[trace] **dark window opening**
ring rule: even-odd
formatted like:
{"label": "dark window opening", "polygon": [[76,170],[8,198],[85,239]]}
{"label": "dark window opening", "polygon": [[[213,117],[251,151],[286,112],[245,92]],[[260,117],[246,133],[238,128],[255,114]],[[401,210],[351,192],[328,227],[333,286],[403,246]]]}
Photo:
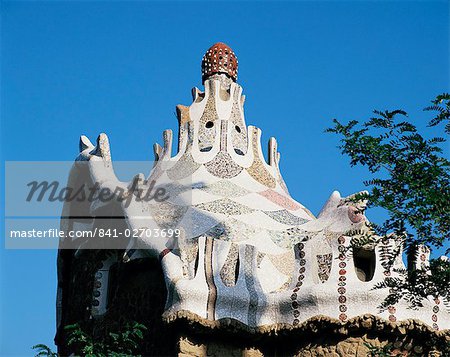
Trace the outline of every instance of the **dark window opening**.
{"label": "dark window opening", "polygon": [[235,286],[237,282],[239,277],[240,264],[240,260],[238,255],[235,266],[235,277],[234,284]]}
{"label": "dark window opening", "polygon": [[369,250],[361,248],[354,250],[353,255],[354,264],[357,276],[362,281],[366,282],[372,280],[375,270],[375,265],[376,259],[374,250]]}
{"label": "dark window opening", "polygon": [[199,252],[197,248],[197,253],[194,265],[194,277],[196,276],[198,268],[199,260]]}

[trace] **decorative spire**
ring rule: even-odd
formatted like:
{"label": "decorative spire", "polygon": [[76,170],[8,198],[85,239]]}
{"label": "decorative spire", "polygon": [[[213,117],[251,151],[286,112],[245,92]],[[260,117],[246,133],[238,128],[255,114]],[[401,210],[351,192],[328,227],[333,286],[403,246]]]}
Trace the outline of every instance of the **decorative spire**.
{"label": "decorative spire", "polygon": [[236,82],[237,78],[238,68],[238,61],[234,52],[229,46],[223,43],[219,42],[212,46],[208,49],[203,57],[202,62],[202,81],[203,83],[210,77],[215,74],[225,74],[235,82]]}

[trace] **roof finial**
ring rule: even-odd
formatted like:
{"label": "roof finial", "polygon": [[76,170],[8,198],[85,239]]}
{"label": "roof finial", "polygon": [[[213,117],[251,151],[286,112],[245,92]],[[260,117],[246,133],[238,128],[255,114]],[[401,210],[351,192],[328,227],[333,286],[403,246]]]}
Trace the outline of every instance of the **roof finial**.
{"label": "roof finial", "polygon": [[232,49],[227,45],[223,43],[219,42],[209,48],[206,52],[202,60],[202,82],[204,83],[206,79],[215,74],[225,74],[235,82],[236,82],[237,78],[238,68],[238,61],[236,56]]}

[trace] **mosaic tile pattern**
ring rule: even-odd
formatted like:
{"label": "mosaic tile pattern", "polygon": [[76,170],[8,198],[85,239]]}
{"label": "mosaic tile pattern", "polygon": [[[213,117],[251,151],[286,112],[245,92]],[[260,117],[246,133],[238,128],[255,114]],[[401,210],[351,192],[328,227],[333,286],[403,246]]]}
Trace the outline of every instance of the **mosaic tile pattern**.
{"label": "mosaic tile pattern", "polygon": [[171,199],[176,197],[180,194],[184,192],[189,192],[192,188],[188,185],[183,185],[176,182],[170,182],[172,183],[167,183],[162,185],[161,187],[165,189],[166,193],[170,198]]}
{"label": "mosaic tile pattern", "polygon": [[195,238],[204,234],[213,227],[218,224],[216,219],[207,214],[206,214],[201,211],[190,208],[186,214],[185,218],[182,220],[179,228],[184,229],[188,238]]}
{"label": "mosaic tile pattern", "polygon": [[235,81],[237,80],[238,66],[238,61],[235,54],[231,48],[227,45],[223,43],[220,42],[216,43],[208,49],[202,59],[202,80],[203,82],[208,78],[215,74],[222,73],[226,74],[231,80]]}
{"label": "mosaic tile pattern", "polygon": [[197,259],[199,246],[197,240],[179,240],[178,243],[180,247],[180,256],[182,263],[183,275],[185,278],[192,279],[194,278],[195,273],[193,265],[196,259]]}
{"label": "mosaic tile pattern", "polygon": [[331,271],[332,263],[332,253],[328,254],[320,255],[317,255],[318,273],[319,280],[323,283],[327,281],[329,277]]}
{"label": "mosaic tile pattern", "polygon": [[151,215],[160,228],[165,229],[172,229],[176,227],[179,223],[186,213],[189,207],[187,206],[180,206],[172,204],[166,201],[156,204],[152,204],[148,206]]}
{"label": "mosaic tile pattern", "polygon": [[296,216],[290,212],[284,209],[285,210],[271,211],[263,211],[264,213],[276,221],[287,225],[300,225],[309,221],[305,219],[300,217]]}
{"label": "mosaic tile pattern", "polygon": [[[177,116],[179,121],[179,125],[182,126],[186,123],[192,120],[190,118],[189,107],[187,106],[181,105],[177,105]],[[163,134],[164,135],[166,132],[163,133]]]}
{"label": "mosaic tile pattern", "polygon": [[293,247],[296,244],[302,241],[307,240],[306,232],[302,229],[297,227],[293,227],[288,229],[279,231],[271,230],[267,230],[268,234],[271,239],[277,246],[288,249]]}
{"label": "mosaic tile pattern", "polygon": [[337,290],[339,295],[338,299],[339,307],[339,320],[343,321],[347,321],[347,310],[348,308],[346,302],[347,302],[346,291],[346,284],[347,279],[346,274],[347,274],[346,267],[347,263],[346,262],[346,258],[345,254],[346,248],[344,244],[346,239],[342,236],[338,238],[338,249],[340,253],[339,258],[339,277],[338,286]]}
{"label": "mosaic tile pattern", "polygon": [[247,320],[249,325],[255,325],[256,321],[258,306],[259,297],[255,287],[254,276],[252,265],[255,247],[247,245],[245,248],[244,261],[244,269],[245,281],[247,289],[250,295],[250,300],[249,302]]}
{"label": "mosaic tile pattern", "polygon": [[238,149],[240,153],[245,154],[247,153],[248,142],[247,133],[247,129],[244,121],[242,117],[241,117],[239,92],[238,88],[236,88],[233,95],[233,105],[230,117],[230,120],[232,124],[232,143],[234,150]]}
{"label": "mosaic tile pattern", "polygon": [[149,177],[149,181],[157,181],[165,171],[163,168],[164,163],[160,161],[159,161],[152,170],[151,173]]}
{"label": "mosaic tile pattern", "polygon": [[[392,248],[389,244],[387,240],[383,240],[382,244],[380,247],[381,257],[383,257],[390,253],[394,252]],[[388,317],[389,321],[394,322],[397,320],[395,315],[396,311],[396,309],[394,305],[389,305],[387,309],[389,313]],[[385,277],[390,277],[391,275],[391,270],[390,272],[391,267],[388,261],[382,259],[382,265],[384,269],[383,273]],[[393,291],[391,288],[390,290],[391,294]]]}
{"label": "mosaic tile pattern", "polygon": [[182,145],[183,139],[187,136],[188,132],[188,131],[185,125],[180,125],[179,128],[178,139],[178,143],[177,154],[180,150]]}
{"label": "mosaic tile pattern", "polygon": [[[277,181],[280,186],[287,195],[290,196],[288,188],[281,174],[281,172],[279,166],[280,157],[280,153],[276,152],[274,153],[275,157],[275,162]],[[276,146],[275,149],[276,151]]]}
{"label": "mosaic tile pattern", "polygon": [[438,314],[437,316],[438,312],[439,314],[441,301],[437,296],[434,300],[435,305],[433,307],[432,313],[433,311],[433,313],[431,318],[433,322],[432,325],[433,329],[437,331],[439,330],[438,319]]}
{"label": "mosaic tile pattern", "polygon": [[225,286],[230,287],[235,285],[236,274],[236,270],[239,254],[239,249],[237,244],[232,243],[230,247],[229,251],[224,264],[219,273],[221,279]]}
{"label": "mosaic tile pattern", "polygon": [[215,88],[214,81],[208,81],[204,84],[207,85],[209,89],[209,95],[202,115],[199,121],[198,134],[198,144],[200,151],[205,149],[213,146],[215,138],[216,132],[216,127],[219,118],[217,112],[215,100]]}
{"label": "mosaic tile pattern", "polygon": [[204,210],[210,212],[222,214],[229,216],[246,214],[250,213],[254,211],[254,209],[248,207],[227,198],[216,200],[211,202],[195,205],[196,208]]}
{"label": "mosaic tile pattern", "polygon": [[207,319],[211,320],[215,320],[215,306],[217,298],[217,288],[214,281],[213,272],[213,248],[214,240],[210,237],[206,237],[205,248],[204,256],[205,256],[204,266],[205,272],[205,277],[208,288],[208,298],[206,310],[207,310]]}
{"label": "mosaic tile pattern", "polygon": [[109,166],[111,162],[111,157],[109,141],[108,137],[104,134],[100,134],[97,139],[96,147],[91,151],[91,155],[102,157],[105,162],[105,164]]}
{"label": "mosaic tile pattern", "polygon": [[255,128],[253,128],[252,143],[252,148],[254,157],[252,165],[246,170],[250,175],[252,177],[258,182],[270,188],[276,188],[276,183],[275,179],[266,168],[265,164],[262,161],[259,156],[259,150],[258,135],[257,137],[258,130]]}
{"label": "mosaic tile pattern", "polygon": [[193,158],[191,153],[192,149],[193,127],[192,125],[188,125],[188,140],[185,152],[175,164],[174,166],[167,170],[167,175],[170,179],[175,180],[180,180],[187,177],[191,176],[201,165],[199,163],[195,162]]}
{"label": "mosaic tile pattern", "polygon": [[246,189],[241,187],[229,181],[225,180],[223,180],[207,185],[203,185],[197,188],[203,190],[208,193],[218,196],[227,197],[238,197],[243,196],[251,192]]}
{"label": "mosaic tile pattern", "polygon": [[266,255],[266,254],[259,252],[257,254],[257,260],[256,264],[259,269],[261,266],[262,261]]}
{"label": "mosaic tile pattern", "polygon": [[298,243],[295,247],[295,255],[299,262],[299,270],[297,276],[297,282],[294,288],[290,297],[293,317],[293,321],[292,323],[295,327],[300,322],[298,318],[300,314],[299,308],[301,307],[298,301],[298,293],[300,289],[303,284],[304,276],[306,270],[305,266],[306,264],[304,248],[305,248],[303,243]]}
{"label": "mosaic tile pattern", "polygon": [[258,228],[248,225],[232,218],[220,223],[219,223],[206,232],[207,234],[217,239],[228,241],[232,240],[233,242],[237,242],[244,241],[252,237],[262,230]]}
{"label": "mosaic tile pattern", "polygon": [[419,249],[418,256],[419,254],[419,260],[420,269],[422,269],[426,270],[428,266],[428,262],[429,258],[430,250],[429,248],[423,245],[421,245]]}
{"label": "mosaic tile pattern", "polygon": [[391,305],[389,307],[388,305],[389,318],[388,316],[389,321],[393,322],[397,322],[395,321],[397,320],[395,315],[396,311],[396,310],[395,306]]}
{"label": "mosaic tile pattern", "polygon": [[215,80],[220,82],[220,87],[219,96],[220,96],[222,100],[228,100],[229,98],[229,93],[226,92],[230,87],[233,82],[231,78],[224,76],[221,74],[214,74],[207,78],[210,79]]}
{"label": "mosaic tile pattern", "polygon": [[[166,313],[175,314],[183,310],[213,320],[219,317],[236,319],[248,325],[250,329],[255,327],[290,323],[298,325],[317,314],[331,312],[329,317],[338,317],[341,322],[348,321],[349,312],[364,311],[380,317],[388,316],[389,322],[399,322],[400,317],[426,321],[435,331],[450,327],[449,302],[441,297],[424,300],[424,307],[417,310],[408,310],[403,300],[387,307],[388,314],[380,315],[374,303],[385,290],[373,291],[373,285],[368,282],[360,282],[354,271],[352,259],[347,250],[346,232],[360,232],[365,226],[364,203],[357,205],[348,197],[342,199],[338,191],[332,194],[324,210],[318,218],[291,198],[279,170],[279,157],[274,139],[269,144],[270,167],[260,153],[259,131],[255,128],[250,133],[245,125],[239,88],[227,72],[217,71],[220,66],[230,68],[221,63],[220,53],[213,50],[204,66],[205,83],[207,95],[194,90],[194,103],[189,107],[177,106],[179,124],[179,145],[186,144],[182,153],[170,158],[171,134],[164,133],[164,149],[157,145],[155,150],[158,162],[150,177],[166,188],[170,197],[189,200],[189,193],[193,194],[196,206],[164,202],[160,204],[144,204],[135,200],[132,207],[124,207],[125,222],[131,227],[140,226],[136,216],[142,212],[145,220],[153,217],[160,228],[179,228],[182,233],[178,240],[165,242],[147,237],[141,237],[148,248],[159,257],[163,265],[168,293]],[[108,178],[108,183],[116,180],[112,168],[108,139],[102,133],[95,148],[86,138],[82,139],[78,160],[99,160],[103,165],[90,172],[93,178]],[[91,271],[95,276],[91,312],[100,314],[104,295],[101,290],[107,291],[106,266],[99,271]],[[414,262],[417,269],[428,267],[429,249],[420,248]],[[375,269],[378,282],[379,270],[387,278],[396,272],[378,258]],[[379,252],[381,256],[390,254],[396,246],[388,239]],[[132,246],[127,252],[127,259],[139,259],[144,252]],[[201,151],[192,155],[194,133]],[[187,181],[194,174],[198,184],[181,185],[181,180]],[[217,155],[207,154],[216,142],[220,145]],[[71,171],[71,181],[79,179],[80,172]],[[337,241],[339,252],[330,253]],[[223,283],[218,297],[219,276]],[[210,161],[204,165],[196,162],[204,162],[207,156]],[[71,207],[65,204],[65,212],[69,212]],[[228,154],[234,149],[238,156]],[[248,176],[240,165],[247,167]],[[249,134],[253,138],[249,146]],[[216,239],[230,242],[224,244]],[[73,227],[73,221],[66,228]]]}
{"label": "mosaic tile pattern", "polygon": [[229,154],[225,152],[221,151],[215,156],[215,158],[204,165],[208,172],[217,177],[225,179],[229,179],[234,177],[238,175],[243,169],[242,167],[235,163]]}
{"label": "mosaic tile pattern", "polygon": [[269,189],[265,191],[259,192],[258,193],[272,202],[288,210],[292,210],[293,211],[299,209],[301,206],[297,203],[288,197],[284,196],[273,190]]}
{"label": "mosaic tile pattern", "polygon": [[280,273],[288,276],[292,274],[293,273],[294,263],[294,253],[291,251],[286,252],[286,253],[278,255],[274,255],[268,254],[266,255],[271,262]]}

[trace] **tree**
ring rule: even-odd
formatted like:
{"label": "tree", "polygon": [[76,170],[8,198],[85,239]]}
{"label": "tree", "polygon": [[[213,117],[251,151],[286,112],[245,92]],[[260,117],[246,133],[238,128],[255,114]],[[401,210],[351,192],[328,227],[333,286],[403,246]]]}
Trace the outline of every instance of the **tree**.
{"label": "tree", "polygon": [[[123,327],[118,330],[110,331],[99,337],[94,337],[93,334],[86,331],[86,327],[82,328],[79,323],[65,326],[64,329],[67,335],[67,345],[76,356],[97,357],[115,357],[138,356],[137,352],[144,337],[144,333],[147,329],[144,325],[134,322],[127,322]],[[42,344],[31,347],[38,352],[36,357],[41,356],[57,357],[59,355],[54,352],[47,346]]]}
{"label": "tree", "polygon": [[69,325],[64,328],[67,334],[67,344],[69,348],[72,348],[75,353],[83,356],[102,357],[114,357],[135,356],[144,337],[144,332],[147,328],[142,324],[135,322],[128,322],[119,330],[114,332],[110,331],[100,338],[96,338],[92,334],[88,333],[78,324]]}
{"label": "tree", "polygon": [[448,121],[444,129],[447,134],[450,134],[450,94],[445,93],[440,95],[439,95],[432,101],[432,105],[425,108],[426,111],[433,111],[437,113],[435,117],[430,121],[429,126],[435,126],[439,124],[444,121]]}
{"label": "tree", "polygon": [[47,357],[56,357],[58,356],[57,353],[53,352],[49,346],[42,344],[37,344],[32,347],[32,349],[36,350],[37,354],[36,353],[36,357],[46,356]]}
{"label": "tree", "polygon": [[[439,137],[426,139],[408,119],[407,113],[401,109],[392,111],[374,111],[375,116],[361,123],[355,120],[343,124],[334,118],[334,126],[325,131],[341,136],[339,148],[343,154],[349,156],[351,166],[359,165],[367,168],[372,178],[363,183],[369,188],[368,199],[368,207],[382,207],[387,213],[388,219],[380,225],[372,224],[373,236],[385,237],[391,232],[397,237],[404,240],[407,252],[411,253],[420,245],[424,244],[432,248],[447,247],[446,254],[450,252],[448,245],[450,237],[450,161],[444,156],[442,146],[446,139]],[[403,298],[409,301],[413,307],[421,306],[422,298],[441,295],[450,301],[450,261],[444,257],[443,259],[431,259],[430,266],[423,269],[400,271],[402,278],[387,278],[376,287],[391,287],[391,292],[381,307],[385,308]],[[450,94],[441,94],[424,110],[436,112],[436,116],[429,122],[429,126],[437,126],[445,121],[444,133],[450,133]],[[386,258],[385,264],[392,264],[395,253]]]}

